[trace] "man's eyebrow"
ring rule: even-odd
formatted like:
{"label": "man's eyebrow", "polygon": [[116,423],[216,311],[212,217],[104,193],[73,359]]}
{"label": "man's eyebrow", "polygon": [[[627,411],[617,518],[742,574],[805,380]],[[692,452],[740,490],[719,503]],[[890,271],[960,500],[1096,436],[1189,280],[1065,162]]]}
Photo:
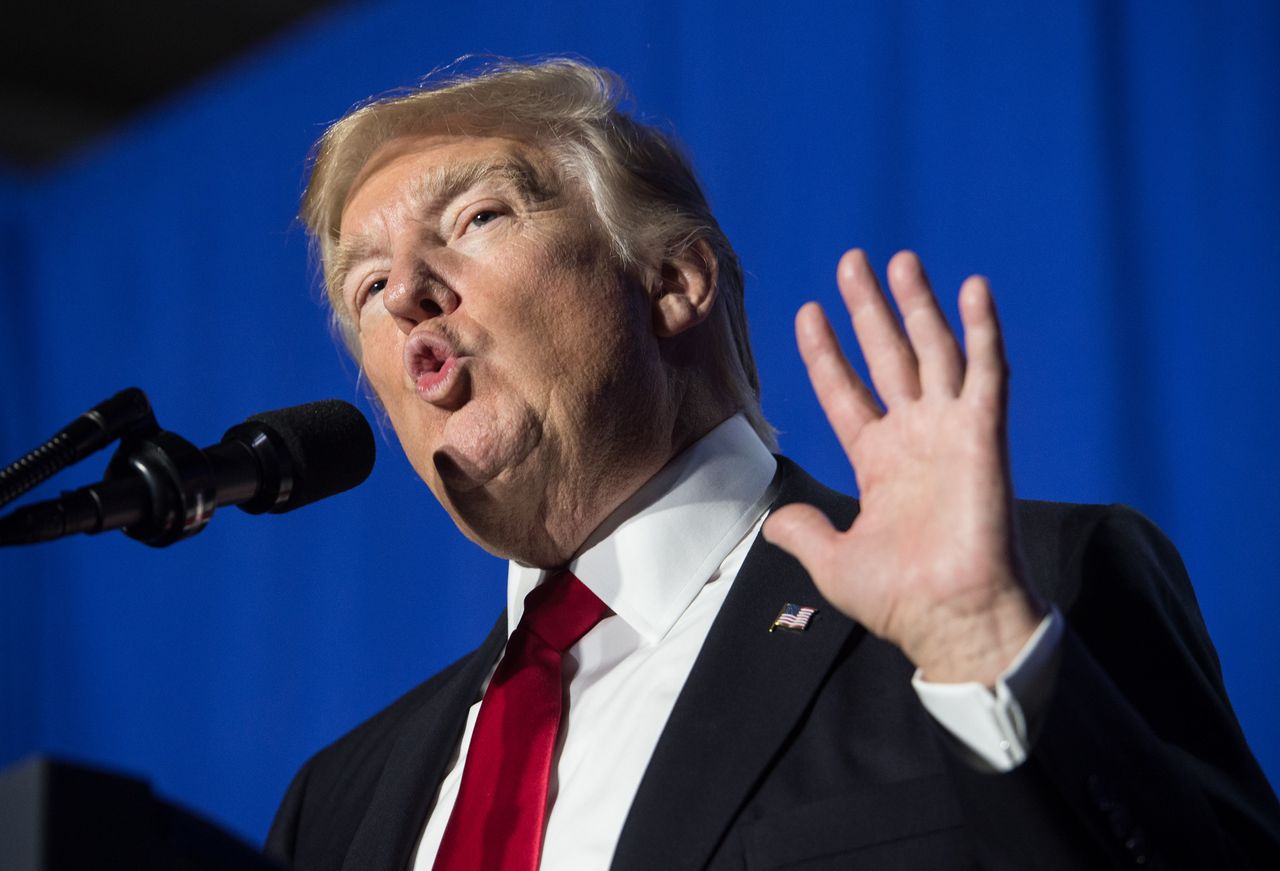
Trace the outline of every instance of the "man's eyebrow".
{"label": "man's eyebrow", "polygon": [[453,163],[436,168],[418,180],[411,192],[415,207],[438,207],[480,183],[491,178],[506,182],[520,195],[535,202],[547,199],[554,195],[554,189],[542,172],[526,159],[513,155],[506,155],[488,160]]}
{"label": "man's eyebrow", "polygon": [[368,236],[359,235],[341,238],[334,249],[326,282],[331,304],[335,310],[339,310],[348,273],[356,265],[377,255],[378,248]]}
{"label": "man's eyebrow", "polygon": [[[555,188],[541,171],[527,160],[511,155],[488,160],[453,163],[435,169],[414,182],[409,194],[411,206],[416,214],[423,214],[438,208],[484,181],[492,178],[508,183],[519,196],[531,202],[545,201],[555,195]],[[331,298],[340,296],[348,273],[356,264],[376,256],[379,249],[368,236],[355,235],[339,239],[334,251],[328,284]]]}

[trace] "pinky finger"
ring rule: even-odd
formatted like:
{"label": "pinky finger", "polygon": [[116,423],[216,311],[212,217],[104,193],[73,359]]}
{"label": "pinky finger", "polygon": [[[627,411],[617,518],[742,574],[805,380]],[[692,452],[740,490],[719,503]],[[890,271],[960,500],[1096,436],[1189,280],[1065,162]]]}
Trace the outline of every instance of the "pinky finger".
{"label": "pinky finger", "polygon": [[999,321],[988,281],[981,276],[971,276],[961,287],[959,305],[964,331],[967,365],[961,394],[962,398],[994,411],[1003,411],[1007,395],[1008,369]]}

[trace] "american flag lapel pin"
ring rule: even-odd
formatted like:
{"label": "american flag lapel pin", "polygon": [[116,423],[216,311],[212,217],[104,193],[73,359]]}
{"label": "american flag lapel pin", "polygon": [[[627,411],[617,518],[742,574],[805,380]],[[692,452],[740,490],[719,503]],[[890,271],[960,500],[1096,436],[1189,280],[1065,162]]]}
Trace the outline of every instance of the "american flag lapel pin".
{"label": "american flag lapel pin", "polygon": [[786,603],[781,610],[769,629],[771,633],[776,629],[781,628],[789,630],[804,631],[807,627],[811,618],[816,612],[816,608],[790,603]]}

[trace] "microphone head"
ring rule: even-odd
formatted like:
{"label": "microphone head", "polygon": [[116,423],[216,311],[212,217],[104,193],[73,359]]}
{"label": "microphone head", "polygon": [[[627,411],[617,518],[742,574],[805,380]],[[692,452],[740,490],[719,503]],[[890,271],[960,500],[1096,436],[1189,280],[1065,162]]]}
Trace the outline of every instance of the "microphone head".
{"label": "microphone head", "polygon": [[249,445],[263,467],[275,466],[281,485],[274,496],[262,493],[267,499],[239,506],[252,513],[263,511],[283,513],[348,490],[363,482],[372,471],[376,453],[374,436],[366,418],[355,406],[340,400],[323,400],[258,414],[228,431],[224,439],[233,438]]}

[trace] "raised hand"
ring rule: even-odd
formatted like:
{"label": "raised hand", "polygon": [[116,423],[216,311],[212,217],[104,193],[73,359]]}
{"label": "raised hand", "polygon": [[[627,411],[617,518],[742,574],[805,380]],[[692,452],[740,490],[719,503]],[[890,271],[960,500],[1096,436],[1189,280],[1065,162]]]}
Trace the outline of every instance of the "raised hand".
{"label": "raised hand", "polygon": [[917,256],[902,251],[888,264],[889,285],[906,329],[905,334],[862,252],[850,250],[839,262],[837,280],[882,407],[845,358],[821,308],[814,302],[801,307],[796,320],[797,342],[816,394],[857,476],[862,510],[850,530],[841,533],[812,505],[791,505],[775,511],[764,526],[765,537],[800,560],[828,601],[877,635],[898,645],[929,681],[979,681],[990,687],[1033,633],[1045,609],[1025,586],[1013,518],[1013,496],[1006,445],[1007,369],[997,316],[986,279],[971,276],[960,289],[959,304],[966,342],[963,354],[940,310]]}

